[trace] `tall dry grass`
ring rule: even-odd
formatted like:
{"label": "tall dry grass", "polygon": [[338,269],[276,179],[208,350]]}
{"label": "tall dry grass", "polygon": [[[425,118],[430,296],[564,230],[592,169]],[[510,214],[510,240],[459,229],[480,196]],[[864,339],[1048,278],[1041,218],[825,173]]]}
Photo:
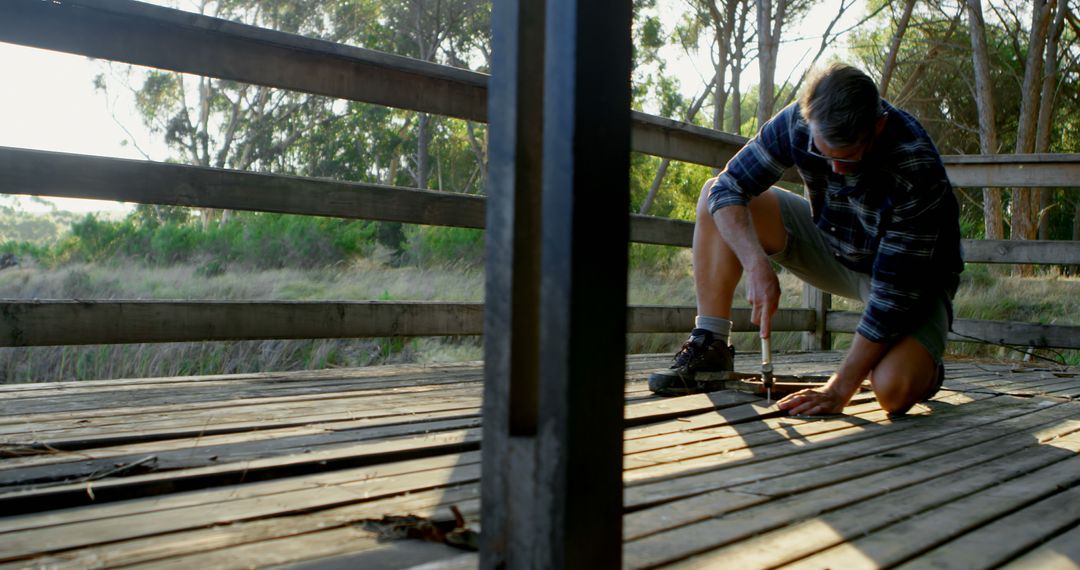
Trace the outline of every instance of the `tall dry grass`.
{"label": "tall dry grass", "polygon": [[[484,271],[471,265],[444,265],[427,268],[397,267],[366,259],[347,265],[315,270],[280,269],[263,271],[232,269],[222,275],[206,276],[197,265],[160,266],[75,264],[55,269],[28,266],[0,271],[0,298],[16,299],[273,300],[427,300],[483,302]],[[393,363],[462,361],[482,359],[482,343],[478,337],[287,340],[16,348],[0,349],[0,382],[59,381],[313,369]],[[1049,276],[1029,278],[1001,277],[980,266],[968,266],[956,305],[958,317],[1076,325],[1080,312],[1080,279]],[[694,305],[694,294],[689,252],[681,252],[659,268],[635,267],[629,275],[629,303],[643,305]],[[686,338],[686,333],[628,335],[627,348],[630,353],[673,353]],[[952,343],[949,348],[952,354],[1010,358],[1012,353],[985,345]],[[800,306],[802,283],[791,274],[781,273],[782,307]],[[798,350],[800,333],[775,333],[773,341],[774,351]],[[737,333],[732,340],[741,353],[758,351],[757,333]],[[861,305],[836,298],[833,308],[860,311]],[[1065,351],[1062,356],[1074,364],[1080,363],[1079,351]],[[850,336],[838,335],[833,347],[846,348]],[[746,305],[741,287],[736,294],[736,305]]]}

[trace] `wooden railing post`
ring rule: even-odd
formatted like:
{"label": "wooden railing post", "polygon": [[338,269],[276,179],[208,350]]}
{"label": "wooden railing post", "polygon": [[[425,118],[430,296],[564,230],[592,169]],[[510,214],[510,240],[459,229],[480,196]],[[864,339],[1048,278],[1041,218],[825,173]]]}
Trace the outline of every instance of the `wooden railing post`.
{"label": "wooden railing post", "polygon": [[629,193],[604,193],[599,188],[628,188],[630,140],[630,3],[618,0],[504,0],[493,4],[493,66],[489,104],[490,134],[484,410],[481,568],[616,568],[621,565],[623,388],[625,367],[626,282],[629,229]]}
{"label": "wooden railing post", "polygon": [[537,423],[539,410],[540,227],[542,180],[544,1],[504,0],[493,2],[492,77],[489,83],[489,167],[486,216],[486,271],[482,469],[482,526],[480,568],[531,568],[541,539],[526,536],[535,524]]}
{"label": "wooden railing post", "polygon": [[802,307],[812,309],[815,313],[814,330],[803,333],[802,344],[803,350],[816,351],[832,349],[832,339],[831,334],[826,328],[826,319],[827,313],[831,308],[831,295],[808,284],[804,284],[802,300]]}

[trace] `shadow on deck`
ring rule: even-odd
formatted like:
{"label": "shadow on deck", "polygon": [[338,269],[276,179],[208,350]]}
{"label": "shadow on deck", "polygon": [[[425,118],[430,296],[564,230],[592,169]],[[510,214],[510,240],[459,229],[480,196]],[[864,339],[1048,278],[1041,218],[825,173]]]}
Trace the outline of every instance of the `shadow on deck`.
{"label": "shadow on deck", "polygon": [[[124,566],[242,568],[282,565],[307,568],[476,567],[476,554],[440,544],[381,536],[365,521],[412,514],[441,522],[454,520],[453,505],[471,528],[479,528],[481,366],[468,363],[305,372],[3,386],[0,393],[0,567],[86,568]],[[823,419],[778,418],[760,397],[732,391],[670,399],[653,398],[644,384],[647,371],[664,366],[665,357],[630,356],[626,389],[624,560],[625,566],[867,568],[903,565],[965,567],[1080,565],[1080,402],[1080,376],[1072,372],[950,361],[945,389],[905,418],[889,419],[868,394],[858,396],[842,417]],[[776,358],[778,373],[829,373],[839,360],[839,353],[795,353]]]}

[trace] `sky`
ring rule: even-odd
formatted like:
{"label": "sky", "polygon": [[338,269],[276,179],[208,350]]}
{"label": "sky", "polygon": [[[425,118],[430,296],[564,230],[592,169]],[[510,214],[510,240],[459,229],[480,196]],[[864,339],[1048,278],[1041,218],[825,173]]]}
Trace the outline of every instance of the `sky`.
{"label": "sky", "polygon": [[[134,109],[130,93],[118,88],[107,94],[95,91],[93,81],[96,75],[108,72],[107,62],[91,60],[85,57],[0,43],[0,118],[0,146],[4,146],[133,159],[147,159],[135,146],[126,141],[134,140],[150,159],[160,161],[169,157],[168,150],[160,139],[147,131]],[[782,47],[776,80],[782,81],[805,53],[816,48],[817,35],[836,11],[838,0],[827,0],[820,3],[792,36],[808,37],[806,41],[785,43]],[[669,69],[678,75],[685,94],[690,98],[700,92],[704,74],[711,75],[707,56],[692,60],[679,48],[671,47],[665,53],[669,62]],[[78,212],[103,212],[120,215],[130,210],[131,206],[114,202],[66,199],[49,199],[60,209]],[[668,29],[685,9],[685,0],[659,0],[658,6]],[[5,197],[0,202],[28,211],[47,211],[51,206],[24,198]],[[755,67],[744,72],[745,79],[756,79],[757,71]],[[860,7],[852,12],[850,20],[854,21],[863,11]],[[168,0],[153,0],[154,4],[168,4]]]}

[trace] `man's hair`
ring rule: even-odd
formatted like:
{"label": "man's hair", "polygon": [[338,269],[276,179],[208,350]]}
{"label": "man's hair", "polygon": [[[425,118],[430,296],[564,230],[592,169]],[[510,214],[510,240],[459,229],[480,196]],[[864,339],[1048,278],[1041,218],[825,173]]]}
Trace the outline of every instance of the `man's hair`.
{"label": "man's hair", "polygon": [[830,146],[838,148],[847,148],[861,143],[872,133],[877,119],[882,112],[882,102],[876,85],[872,79],[859,69],[843,63],[834,63],[813,73],[809,82],[800,95],[799,104],[801,113],[813,126],[815,132]]}

